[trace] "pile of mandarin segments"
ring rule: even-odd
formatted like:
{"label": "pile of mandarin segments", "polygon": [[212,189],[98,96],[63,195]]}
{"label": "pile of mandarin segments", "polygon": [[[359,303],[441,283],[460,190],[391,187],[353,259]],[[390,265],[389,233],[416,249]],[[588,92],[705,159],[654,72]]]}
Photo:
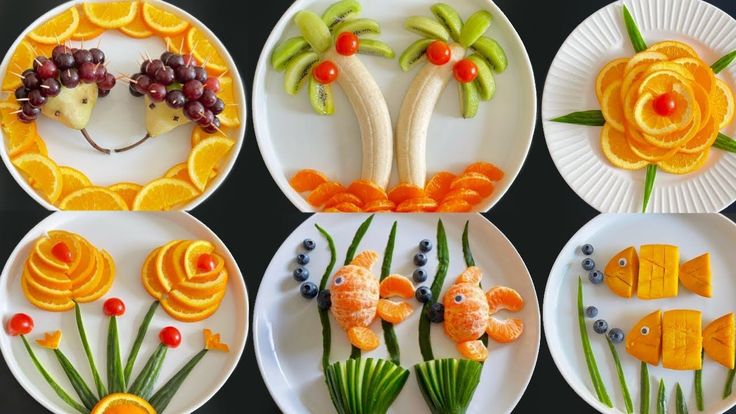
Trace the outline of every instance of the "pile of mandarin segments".
{"label": "pile of mandarin segments", "polygon": [[217,175],[220,166],[235,143],[230,133],[240,125],[232,77],[227,75],[228,66],[206,34],[175,15],[138,0],[120,2],[86,3],[68,9],[37,27],[21,40],[11,58],[2,85],[2,91],[12,91],[21,84],[21,79],[12,72],[20,72],[32,66],[36,56],[50,56],[54,47],[70,40],[89,41],[109,30],[117,30],[127,36],[135,38],[159,37],[171,52],[191,55],[193,61],[205,64],[208,74],[219,78],[221,88],[217,95],[227,104],[220,116],[222,133],[208,134],[196,125],[193,130],[191,140],[192,149],[187,160],[170,168],[162,177],[145,184],[122,182],[107,186],[97,186],[82,172],[68,166],[60,166],[50,157],[44,140],[39,134],[35,123],[21,123],[13,113],[19,105],[12,94],[0,102],[0,125],[4,133],[7,152],[13,164],[25,179],[45,200],[63,210],[167,210],[176,208],[193,200],[203,192]]}
{"label": "pile of mandarin segments", "polygon": [[734,117],[734,98],[731,90],[698,55],[689,45],[675,41],[665,41],[654,45],[630,58],[615,59],[602,69],[596,80],[596,94],[606,121],[601,133],[601,148],[610,163],[617,167],[629,170],[641,169],[655,163],[662,171],[675,174],[686,174],[697,170],[704,165],[708,158],[710,149],[722,128],[730,124]]}

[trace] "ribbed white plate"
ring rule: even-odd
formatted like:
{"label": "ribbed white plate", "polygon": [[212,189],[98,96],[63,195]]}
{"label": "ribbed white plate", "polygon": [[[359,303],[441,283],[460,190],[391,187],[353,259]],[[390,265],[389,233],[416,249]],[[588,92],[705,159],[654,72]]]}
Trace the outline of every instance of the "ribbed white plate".
{"label": "ribbed white plate", "polygon": [[[629,56],[634,54],[623,20],[622,3],[628,6],[640,28],[645,41],[650,44],[665,40],[679,40],[690,44],[706,62],[711,63],[736,48],[736,20],[717,8],[701,0],[627,0],[613,3],[596,12],[576,28],[561,47],[551,67],[546,81],[542,103],[543,126],[549,151],[563,178],[576,193],[593,207],[604,212],[639,212],[642,204],[645,170],[627,171],[612,166],[600,150],[600,128],[556,123],[549,120],[572,112],[601,108],[595,96],[595,80],[601,68],[615,58]],[[648,212],[718,212],[736,201],[736,156],[714,148],[705,166],[696,172],[682,176],[658,172]],[[736,67],[731,67],[719,76],[733,88],[736,86]],[[736,135],[736,127],[732,124],[723,132],[731,136]]]}

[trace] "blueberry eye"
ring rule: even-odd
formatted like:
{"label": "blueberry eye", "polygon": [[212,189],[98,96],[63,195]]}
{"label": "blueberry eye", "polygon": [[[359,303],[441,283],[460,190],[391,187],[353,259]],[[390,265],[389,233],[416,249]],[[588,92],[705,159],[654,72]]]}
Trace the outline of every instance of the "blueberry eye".
{"label": "blueberry eye", "polygon": [[627,260],[624,258],[620,258],[618,262],[619,266],[621,267],[625,267],[627,264]]}
{"label": "blueberry eye", "polygon": [[463,302],[465,298],[463,295],[459,294],[454,297],[454,302],[457,304],[459,304]]}
{"label": "blueberry eye", "polygon": [[642,335],[648,335],[650,331],[649,327],[645,326],[643,326],[640,331]]}
{"label": "blueberry eye", "polygon": [[344,279],[343,277],[338,277],[334,280],[334,284],[337,286],[339,286],[343,284],[345,280]]}

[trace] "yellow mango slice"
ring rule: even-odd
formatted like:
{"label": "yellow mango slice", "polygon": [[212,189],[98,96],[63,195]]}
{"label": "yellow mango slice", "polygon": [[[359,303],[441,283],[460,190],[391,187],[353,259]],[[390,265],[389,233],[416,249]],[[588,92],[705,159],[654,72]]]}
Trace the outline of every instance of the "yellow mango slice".
{"label": "yellow mango slice", "polygon": [[679,278],[679,250],[677,246],[654,244],[652,245],[642,245],[640,249],[639,262],[639,273],[637,295],[640,299],[658,299],[678,296]]}
{"label": "yellow mango slice", "polygon": [[639,261],[636,249],[633,247],[628,247],[617,254],[609,261],[604,270],[606,284],[613,293],[626,298],[632,298],[637,281],[639,270]]}
{"label": "yellow mango slice", "polygon": [[733,369],[735,364],[736,330],[734,313],[729,313],[711,322],[703,331],[703,348],[706,354],[712,359],[729,369]]}
{"label": "yellow mango slice", "polygon": [[712,297],[712,277],[709,252],[704,254],[684,263],[680,267],[679,278],[685,288],[703,297]]}
{"label": "yellow mango slice", "polygon": [[630,355],[639,360],[655,366],[659,364],[662,347],[661,341],[662,337],[662,312],[657,310],[642,318],[629,332],[627,336],[626,350]]}
{"label": "yellow mango slice", "polygon": [[664,368],[676,370],[697,370],[702,368],[702,351],[703,340],[701,324],[701,312],[694,310],[671,310],[663,313],[662,322],[662,364]]}

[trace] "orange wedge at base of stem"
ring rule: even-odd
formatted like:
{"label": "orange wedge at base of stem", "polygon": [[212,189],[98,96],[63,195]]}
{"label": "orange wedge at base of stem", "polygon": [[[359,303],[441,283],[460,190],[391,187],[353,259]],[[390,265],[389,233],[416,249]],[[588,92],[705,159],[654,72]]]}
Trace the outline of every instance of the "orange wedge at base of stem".
{"label": "orange wedge at base of stem", "polygon": [[203,334],[204,335],[205,349],[218,351],[225,352],[229,352],[229,346],[221,342],[220,335],[219,333],[214,333],[209,329],[204,329]]}
{"label": "orange wedge at base of stem", "polygon": [[617,81],[623,81],[626,67],[629,61],[629,58],[620,58],[611,61],[602,68],[596,79],[596,95],[599,101],[602,102],[605,90],[612,84]]}
{"label": "orange wedge at base of stem", "polygon": [[115,393],[113,394],[109,394],[97,403],[90,412],[90,414],[156,414],[156,411],[150,403],[144,399],[135,395],[126,393]]}
{"label": "orange wedge at base of stem", "polygon": [[662,171],[674,174],[685,174],[693,172],[701,168],[707,160],[709,155],[709,148],[699,153],[691,154],[679,152],[671,157],[658,162],[657,165]]}
{"label": "orange wedge at base of stem", "polygon": [[62,338],[62,330],[56,330],[56,331],[44,333],[44,337],[36,340],[35,342],[40,346],[44,348],[53,350],[58,349]]}
{"label": "orange wedge at base of stem", "polygon": [[107,29],[118,29],[131,23],[138,16],[139,8],[139,3],[136,1],[124,1],[122,2],[84,2],[83,7],[84,12],[92,23],[100,27]]}
{"label": "orange wedge at base of stem", "polygon": [[32,187],[49,202],[54,203],[58,200],[62,192],[63,180],[61,172],[57,164],[51,159],[40,154],[29,153],[20,155],[12,160],[13,165],[20,171],[30,186]]}
{"label": "orange wedge at base of stem", "polygon": [[54,17],[37,27],[28,34],[29,38],[41,44],[54,45],[62,43],[71,38],[72,34],[76,31],[79,25],[80,19],[79,13],[75,7],[72,7]]}
{"label": "orange wedge at base of stem", "polygon": [[128,210],[128,206],[122,197],[106,188],[100,187],[87,187],[76,191],[65,197],[59,204],[59,208],[63,210],[96,210],[100,211],[123,210]]}
{"label": "orange wedge at base of stem", "polygon": [[234,141],[228,138],[216,137],[212,137],[202,141],[190,152],[188,160],[188,174],[191,181],[197,189],[203,192],[207,185],[212,173],[230,151],[234,145]]}
{"label": "orange wedge at base of stem", "polygon": [[188,182],[182,180],[171,178],[160,178],[149,183],[143,187],[136,197],[133,204],[133,210],[154,211],[163,211],[170,210],[188,202],[197,197],[201,193],[193,185]]}
{"label": "orange wedge at base of stem", "polygon": [[641,169],[647,166],[648,162],[642,159],[632,151],[626,139],[626,135],[612,128],[607,124],[602,128],[600,137],[601,149],[604,154],[610,163],[616,167],[631,170]]}

